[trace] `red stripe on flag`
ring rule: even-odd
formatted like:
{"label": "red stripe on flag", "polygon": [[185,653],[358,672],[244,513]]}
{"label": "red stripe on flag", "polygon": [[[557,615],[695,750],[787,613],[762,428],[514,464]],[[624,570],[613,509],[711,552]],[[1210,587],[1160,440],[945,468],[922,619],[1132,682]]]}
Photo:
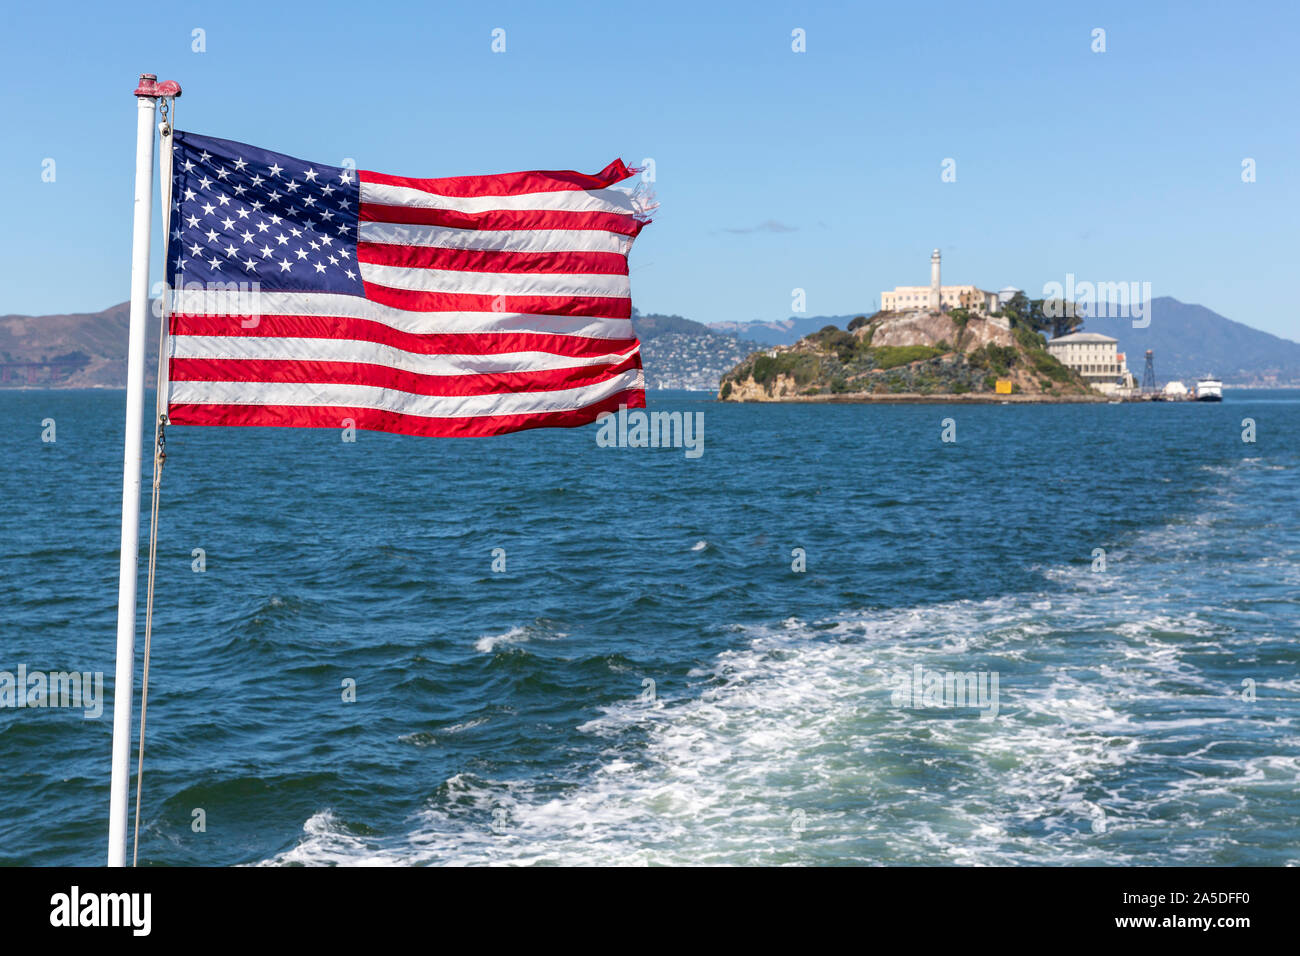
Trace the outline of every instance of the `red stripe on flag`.
{"label": "red stripe on flag", "polygon": [[411,268],[427,268],[454,271],[523,274],[587,274],[628,275],[627,256],[614,252],[573,251],[525,252],[490,250],[482,250],[360,242],[357,248],[357,260],[364,263]]}
{"label": "red stripe on flag", "polygon": [[464,198],[484,196],[510,196],[531,193],[570,190],[580,191],[607,188],[635,174],[618,158],[599,173],[592,175],[568,171],[529,171],[499,174],[437,178],[414,178],[394,176],[366,170],[358,171],[358,181],[407,187],[448,197]]}
{"label": "red stripe on flag", "polygon": [[628,370],[641,368],[639,351],[618,363],[518,372],[466,372],[448,375],[428,375],[376,364],[287,359],[223,359],[175,358],[170,361],[170,376],[173,381],[336,384],[373,386],[421,395],[458,397],[493,394],[553,391],[597,384]]}
{"label": "red stripe on flag", "polygon": [[402,331],[377,321],[346,317],[268,315],[259,317],[254,327],[244,327],[243,322],[254,319],[235,316],[173,314],[169,325],[171,335],[246,336],[276,338],[317,338],[364,341],[387,345],[409,352],[421,354],[498,354],[533,351],[576,357],[598,356],[627,350],[639,344],[636,338],[605,339],[570,334],[523,332],[431,333],[425,334]]}
{"label": "red stripe on flag", "polygon": [[367,281],[364,285],[366,299],[387,306],[415,312],[491,312],[623,318],[631,318],[631,298],[624,296],[528,296],[438,292],[392,288]]}
{"label": "red stripe on flag", "polygon": [[488,210],[477,214],[453,210],[362,202],[359,208],[359,218],[364,221],[440,226],[476,230],[539,230],[556,229],[579,230],[603,230],[633,237],[637,236],[646,223],[629,214],[594,211],[528,210]]}
{"label": "red stripe on flag", "polygon": [[584,408],[560,412],[457,418],[429,418],[373,409],[336,406],[305,406],[174,404],[169,407],[169,423],[179,425],[227,425],[273,427],[316,427],[343,428],[345,419],[351,419],[355,427],[361,429],[431,437],[480,437],[544,427],[570,427],[588,424],[605,412],[617,412],[621,404],[629,408],[646,408],[644,389],[628,389]]}

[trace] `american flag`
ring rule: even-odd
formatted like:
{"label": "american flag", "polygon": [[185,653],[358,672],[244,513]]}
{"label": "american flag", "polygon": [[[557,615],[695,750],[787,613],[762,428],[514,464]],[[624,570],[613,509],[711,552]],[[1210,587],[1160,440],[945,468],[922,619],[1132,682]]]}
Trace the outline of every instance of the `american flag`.
{"label": "american flag", "polygon": [[644,205],[631,190],[614,186],[636,173],[617,160],[595,175],[552,170],[434,179],[407,178],[309,162],[231,141],[177,131],[175,135],[167,270],[173,294],[168,346],[168,421],[173,424],[357,428],[433,436],[483,436],[536,427],[585,425],[604,412],[646,405],[639,343],[632,329],[627,255],[645,222]]}

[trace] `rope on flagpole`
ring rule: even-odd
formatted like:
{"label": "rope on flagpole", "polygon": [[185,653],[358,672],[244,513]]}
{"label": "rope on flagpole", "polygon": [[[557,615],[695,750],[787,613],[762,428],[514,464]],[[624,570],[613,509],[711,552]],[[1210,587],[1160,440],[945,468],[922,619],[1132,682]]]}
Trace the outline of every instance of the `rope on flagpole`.
{"label": "rope on flagpole", "polygon": [[144,650],[142,682],[140,733],[139,737],[132,865],[136,867],[138,859],[139,829],[145,745],[145,736],[149,679],[151,632],[155,578],[157,530],[161,476],[165,457],[165,442],[162,423],[158,420],[156,427],[151,506],[147,589],[145,619]]}
{"label": "rope on flagpole", "polygon": [[[142,792],[153,608],[154,602],[158,520],[161,477],[166,458],[165,443],[166,408],[165,383],[165,348],[171,293],[169,284],[164,280],[160,312],[159,345],[151,503],[140,723],[138,754],[132,866],[138,865],[139,830]],[[160,103],[161,121],[159,125],[161,148],[160,152],[164,259],[170,232],[173,140],[175,97]]]}

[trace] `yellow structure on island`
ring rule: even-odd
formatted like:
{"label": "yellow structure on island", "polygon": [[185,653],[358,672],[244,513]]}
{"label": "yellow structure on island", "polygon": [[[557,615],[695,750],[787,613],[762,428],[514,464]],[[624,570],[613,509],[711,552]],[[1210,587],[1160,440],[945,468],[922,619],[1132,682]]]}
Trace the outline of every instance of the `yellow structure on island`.
{"label": "yellow structure on island", "polygon": [[1012,394],[1012,381],[1007,379],[997,379],[995,385],[995,390],[996,394]]}

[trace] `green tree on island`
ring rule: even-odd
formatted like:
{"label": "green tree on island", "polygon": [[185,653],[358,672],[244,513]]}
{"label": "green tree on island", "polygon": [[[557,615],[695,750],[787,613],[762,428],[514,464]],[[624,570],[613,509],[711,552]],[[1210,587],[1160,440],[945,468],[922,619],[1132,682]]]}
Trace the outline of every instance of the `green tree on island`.
{"label": "green tree on island", "polygon": [[1082,327],[1083,321],[1075,303],[1046,299],[1030,300],[1019,290],[1002,308],[1000,314],[1009,319],[1013,328],[1025,328],[1035,332],[1047,333],[1054,338],[1076,331]]}

